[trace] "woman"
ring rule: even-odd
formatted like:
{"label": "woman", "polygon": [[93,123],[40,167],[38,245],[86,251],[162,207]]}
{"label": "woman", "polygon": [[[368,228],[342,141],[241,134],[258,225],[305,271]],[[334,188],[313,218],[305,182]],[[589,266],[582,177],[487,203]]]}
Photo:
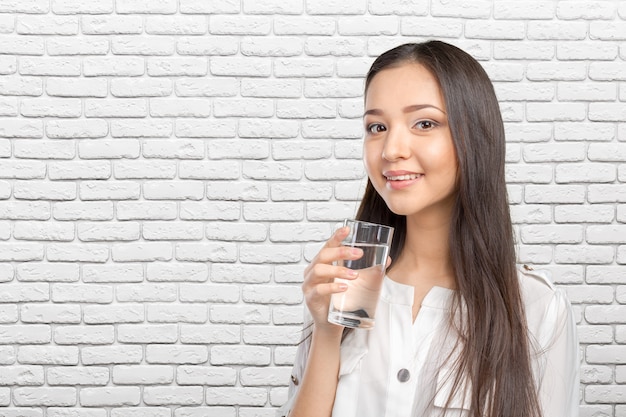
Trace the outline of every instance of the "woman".
{"label": "woman", "polygon": [[339,259],[356,259],[362,254],[339,245],[348,230],[338,229],[306,269],[302,287],[311,317],[310,334],[299,347],[290,388],[290,398],[279,414],[294,417],[312,416],[357,417],[409,416],[422,417],[574,417],[578,415],[578,349],[575,326],[568,300],[544,276],[517,268],[504,174],[505,143],[503,124],[493,87],[482,67],[468,54],[443,41],[401,45],[379,56],[366,76],[364,126],[364,160],[369,180],[357,219],[395,226],[395,235],[373,330],[347,330],[326,321],[330,294],[345,291],[347,286],[332,281],[334,277],[354,279],[349,270],[333,264]]}

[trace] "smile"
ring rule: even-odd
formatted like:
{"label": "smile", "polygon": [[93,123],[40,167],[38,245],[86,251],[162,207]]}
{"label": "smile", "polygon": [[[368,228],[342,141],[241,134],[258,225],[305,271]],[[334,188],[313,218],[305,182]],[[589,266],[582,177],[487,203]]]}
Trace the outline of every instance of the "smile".
{"label": "smile", "polygon": [[424,175],[422,174],[405,174],[403,175],[385,175],[385,178],[389,181],[403,181],[416,179]]}

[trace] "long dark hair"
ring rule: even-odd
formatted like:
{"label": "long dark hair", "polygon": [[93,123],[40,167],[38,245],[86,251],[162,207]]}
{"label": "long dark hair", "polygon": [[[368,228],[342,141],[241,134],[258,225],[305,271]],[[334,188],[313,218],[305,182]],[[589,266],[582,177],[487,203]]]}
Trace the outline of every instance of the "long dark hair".
{"label": "long dark hair", "polygon": [[[450,321],[460,335],[461,343],[460,353],[454,364],[456,371],[454,385],[460,392],[465,378],[471,382],[471,417],[539,417],[541,413],[532,371],[529,339],[517,273],[513,232],[508,203],[504,171],[505,149],[504,129],[498,102],[491,82],[478,62],[459,48],[440,41],[431,41],[423,43],[402,45],[386,52],[377,58],[366,76],[365,92],[373,79],[380,71],[407,63],[417,63],[428,69],[438,81],[445,103],[458,163],[457,192],[450,227],[450,256],[457,286]],[[390,225],[396,228],[390,256],[396,260],[403,249],[406,235],[406,217],[392,213],[369,181],[357,215],[358,219]]]}

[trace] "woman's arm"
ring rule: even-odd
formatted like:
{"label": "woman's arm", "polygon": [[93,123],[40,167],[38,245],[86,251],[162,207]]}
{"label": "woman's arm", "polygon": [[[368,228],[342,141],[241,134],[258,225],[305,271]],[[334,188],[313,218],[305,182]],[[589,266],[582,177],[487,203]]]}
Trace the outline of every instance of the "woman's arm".
{"label": "woman's arm", "polygon": [[303,377],[299,382],[300,388],[293,405],[290,417],[330,417],[332,412],[338,380],[341,336],[343,327],[332,325],[332,328],[317,328],[313,330],[310,349]]}

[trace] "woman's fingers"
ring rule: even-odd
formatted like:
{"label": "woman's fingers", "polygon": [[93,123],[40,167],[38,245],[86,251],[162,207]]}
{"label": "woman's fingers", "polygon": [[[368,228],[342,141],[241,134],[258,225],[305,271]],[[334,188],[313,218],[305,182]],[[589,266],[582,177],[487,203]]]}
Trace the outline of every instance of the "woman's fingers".
{"label": "woman's fingers", "polygon": [[334,293],[338,293],[346,291],[348,287],[348,285],[344,283],[340,282],[334,282],[332,283],[320,284],[315,287],[315,290],[319,296],[326,296],[330,295]]}

